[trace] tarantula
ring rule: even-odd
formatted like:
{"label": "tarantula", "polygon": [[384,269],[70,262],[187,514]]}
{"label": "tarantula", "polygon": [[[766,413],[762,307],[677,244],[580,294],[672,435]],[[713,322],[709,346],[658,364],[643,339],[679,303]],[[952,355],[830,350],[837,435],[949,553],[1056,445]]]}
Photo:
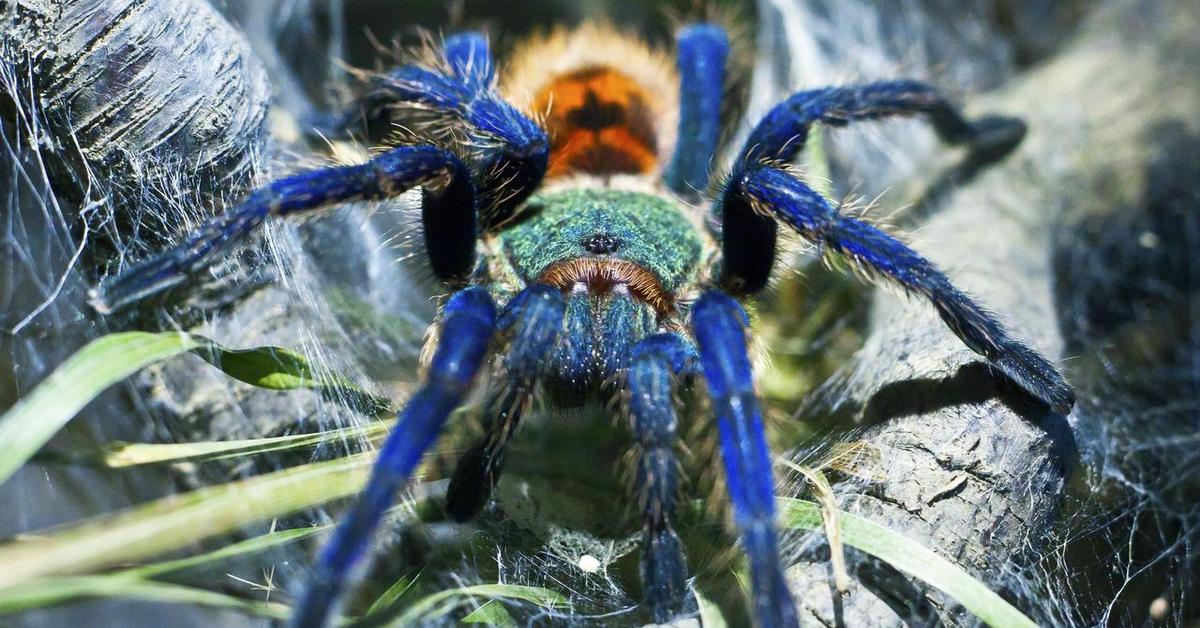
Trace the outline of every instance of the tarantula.
{"label": "tarantula", "polygon": [[[693,380],[704,382],[717,425],[732,513],[749,563],[754,617],[761,626],[795,626],[798,620],[778,552],[772,472],[747,346],[750,319],[740,303],[766,288],[775,261],[779,222],[876,279],[888,281],[929,300],[953,333],[1009,379],[1057,412],[1068,413],[1074,393],[1047,360],[1008,334],[996,319],[911,248],[866,221],[848,216],[789,169],[813,124],[836,125],[897,115],[925,115],[944,142],[967,145],[982,160],[1000,159],[1019,143],[1026,130],[1019,120],[996,115],[968,120],[932,86],[907,80],[803,91],[784,100],[758,122],[710,200],[704,198],[721,144],[721,115],[729,42],[722,27],[700,22],[679,31],[674,64],[635,39],[595,25],[556,33],[518,47],[501,89],[485,36],[474,31],[449,37],[423,58],[375,77],[366,108],[407,111],[421,142],[380,151],[364,164],[317,168],[269,183],[171,249],[99,285],[93,300],[99,310],[114,309],[164,291],[200,271],[269,217],[308,212],[338,203],[387,199],[420,188],[423,239],[431,273],[455,290],[441,309],[426,374],[381,450],[364,493],[321,552],[293,621],[296,626],[323,626],[385,512],[472,386],[480,369],[494,357],[503,375],[490,392],[485,437],[460,460],[449,485],[446,510],[457,520],[468,520],[485,506],[501,471],[504,448],[535,391],[545,391],[552,408],[608,399],[618,387],[637,442],[635,481],[644,518],[641,570],[646,608],[655,621],[667,621],[681,611],[688,568],[673,526],[677,488],[675,388]],[[529,96],[523,108],[508,103],[500,94]]]}

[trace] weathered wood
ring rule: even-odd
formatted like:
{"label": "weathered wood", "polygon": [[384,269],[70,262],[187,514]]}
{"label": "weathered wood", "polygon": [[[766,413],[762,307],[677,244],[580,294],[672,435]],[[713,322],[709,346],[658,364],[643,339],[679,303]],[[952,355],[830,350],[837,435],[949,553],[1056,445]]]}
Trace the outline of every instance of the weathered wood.
{"label": "weathered wood", "polygon": [[[0,24],[3,28],[0,61],[16,69],[0,105],[5,119],[45,115],[44,137],[30,138],[33,144],[44,143],[45,153],[54,159],[56,192],[72,191],[78,197],[114,193],[130,199],[116,208],[120,218],[141,219],[150,196],[167,193],[182,182],[191,187],[235,180],[247,174],[262,146],[270,89],[265,72],[242,35],[204,0],[158,2],[151,0],[10,0],[0,3]],[[27,94],[33,96],[29,102],[11,102]]]}
{"label": "weathered wood", "polygon": [[[1195,59],[1200,45],[1194,36],[1197,20],[1192,2],[1164,2],[1102,10],[1091,16],[1077,39],[1043,67],[1027,72],[976,108],[1021,115],[1031,128],[1021,148],[1002,164],[981,173],[965,187],[939,193],[928,220],[913,239],[914,246],[949,271],[956,283],[996,310],[1017,333],[1047,355],[1062,360],[1064,347],[1055,299],[1064,289],[1054,284],[1052,229],[1083,212],[1104,213],[1123,207],[1142,190],[1137,175],[1154,153],[1152,128],[1170,122],[1195,127],[1194,112],[1200,103],[1200,88],[1178,81],[1181,58]],[[824,390],[820,398],[862,403],[862,420],[870,425],[860,437],[880,453],[881,483],[847,480],[835,486],[841,506],[921,542],[1004,593],[1018,567],[1039,552],[1055,519],[1074,458],[1074,442],[1069,420],[1025,399],[954,338],[927,305],[885,292],[876,298],[869,337],[846,374]],[[852,568],[859,581],[844,599],[834,596],[822,542],[817,539],[792,570],[793,591],[809,623],[857,626],[971,622],[968,616],[938,593],[852,551]],[[1026,608],[1037,620],[1040,609]]]}

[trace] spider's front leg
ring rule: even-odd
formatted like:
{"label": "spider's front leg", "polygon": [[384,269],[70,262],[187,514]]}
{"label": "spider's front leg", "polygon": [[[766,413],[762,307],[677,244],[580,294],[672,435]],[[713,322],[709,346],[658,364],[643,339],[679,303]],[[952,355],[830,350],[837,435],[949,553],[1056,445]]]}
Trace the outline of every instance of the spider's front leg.
{"label": "spider's front leg", "polygon": [[634,480],[643,514],[643,529],[641,571],[644,601],[655,623],[667,623],[681,611],[686,590],[686,566],[680,541],[674,528],[678,479],[678,464],[674,450],[677,439],[677,421],[674,393],[678,378],[689,377],[699,371],[695,347],[674,333],[661,333],[645,338],[633,347],[628,368],[625,372],[625,412],[628,416],[637,442],[637,463]]}
{"label": "spider's front leg", "polygon": [[392,149],[376,156],[365,164],[317,169],[277,180],[253,192],[239,205],[212,219],[180,244],[104,281],[91,294],[91,304],[100,312],[109,312],[169,290],[218,260],[229,246],[248,235],[269,217],[308,212],[351,201],[376,200],[395,197],[416,186],[425,186],[422,211],[426,247],[432,272],[442,280],[462,284],[474,267],[476,228],[474,190],[469,171],[455,155],[433,146],[406,146]]}
{"label": "spider's front leg", "polygon": [[498,94],[495,88],[495,71],[486,36],[477,32],[465,32],[446,38],[441,53],[450,72],[417,64],[402,66],[373,79],[375,91],[369,99],[397,107],[412,107],[424,113],[434,112],[462,127],[467,143],[463,152],[475,153],[477,158],[472,164],[477,173],[476,186],[479,192],[478,208],[481,226],[486,230],[496,228],[510,219],[517,208],[540,184],[547,169],[550,144],[545,131]]}
{"label": "spider's front leg", "polygon": [[[1061,414],[1069,413],[1074,403],[1074,393],[1052,364],[1036,352],[1011,336],[995,317],[956,286],[937,267],[897,239],[866,222],[842,215],[835,206],[790,172],[770,165],[748,164],[729,181],[721,200],[725,256],[722,283],[734,287],[746,284],[765,268],[769,271],[774,254],[774,219],[784,222],[798,234],[857,265],[868,276],[890,279],[908,292],[928,298],[946,324],[970,348],[981,355],[1023,389]],[[760,237],[738,241],[730,235],[760,233]]]}
{"label": "spider's front leg", "polygon": [[501,337],[510,339],[510,347],[504,362],[507,368],[528,371],[538,369],[554,343],[540,344],[546,329],[557,330],[561,325],[564,303],[560,292],[548,286],[535,285],[518,294],[497,316],[491,299],[484,288],[474,287],[463,290],[451,298],[445,307],[437,347],[424,384],[407,403],[390,435],[382,447],[368,483],[357,504],[340,524],[320,555],[293,620],[293,625],[299,627],[322,627],[352,569],[368,548],[374,531],[398,490],[404,486],[423,455],[434,443],[451,412],[461,404],[483,360],[494,331]]}
{"label": "spider's front leg", "polygon": [[486,504],[499,478],[503,463],[505,447],[515,432],[524,413],[531,404],[533,390],[545,372],[561,331],[566,304],[561,292],[550,286],[534,285],[520,293],[507,304],[501,316],[500,325],[509,348],[501,362],[497,389],[490,392],[485,411],[485,436],[458,461],[448,488],[446,510],[451,517],[460,522],[469,520],[479,513]]}
{"label": "spider's front leg", "polygon": [[677,144],[664,178],[666,184],[676,193],[686,198],[698,197],[707,191],[712,163],[718,152],[721,132],[721,109],[725,86],[725,66],[729,51],[728,36],[722,28],[714,24],[700,23],[682,29],[677,38],[677,64],[680,77],[680,105]]}
{"label": "spider's front leg", "polygon": [[761,412],[755,393],[746,340],[748,317],[736,300],[724,293],[706,292],[695,304],[692,314],[692,327],[699,349],[700,360],[717,421],[727,487],[733,506],[734,520],[741,533],[741,542],[749,562],[754,613],[758,625],[768,628],[798,626],[798,618],[781,563],[775,525],[776,514],[772,461],[765,438]]}
{"label": "spider's front leg", "polygon": [[351,571],[369,547],[372,535],[387,508],[393,503],[396,492],[404,486],[423,455],[434,442],[452,411],[461,404],[483,362],[496,322],[495,306],[486,290],[476,286],[456,293],[444,307],[440,338],[424,382],[402,410],[395,426],[380,451],[369,480],[357,503],[338,527],[320,555],[293,618],[293,626],[317,628],[323,626]]}

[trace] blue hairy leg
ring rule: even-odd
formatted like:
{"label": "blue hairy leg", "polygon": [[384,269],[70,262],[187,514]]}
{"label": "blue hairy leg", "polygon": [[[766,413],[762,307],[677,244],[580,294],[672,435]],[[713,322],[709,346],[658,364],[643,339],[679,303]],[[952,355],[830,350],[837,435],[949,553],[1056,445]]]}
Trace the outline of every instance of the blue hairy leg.
{"label": "blue hairy leg", "polygon": [[521,292],[506,305],[499,318],[498,335],[505,339],[508,349],[502,360],[499,388],[490,393],[486,409],[484,438],[460,459],[449,484],[446,511],[457,521],[466,521],[475,516],[486,504],[501,472],[505,446],[515,431],[522,415],[530,403],[533,390],[546,369],[557,343],[564,317],[565,301],[560,291],[550,286],[534,285]]}
{"label": "blue hairy leg", "polygon": [[674,522],[678,484],[677,462],[674,451],[677,438],[677,420],[673,394],[677,378],[690,376],[698,371],[695,348],[675,333],[660,333],[645,338],[633,347],[629,366],[625,373],[626,394],[625,409],[638,445],[635,484],[643,514],[643,529],[641,571],[644,601],[655,623],[667,623],[681,611],[686,588],[686,566],[680,542],[674,530]]}
{"label": "blue hairy leg", "polygon": [[987,358],[993,365],[1030,394],[1046,403],[1056,412],[1067,414],[1074,404],[1074,393],[1051,364],[1036,352],[1010,336],[994,316],[951,283],[944,273],[903,243],[868,223],[841,215],[832,203],[788,172],[769,166],[758,166],[747,169],[730,182],[725,192],[726,207],[739,208],[725,214],[725,221],[736,219],[752,208],[771,213],[805,238],[841,255],[872,275],[886,277],[910,293],[918,294],[930,300],[943,320],[968,347]]}
{"label": "blue hairy leg", "polygon": [[700,360],[717,422],[727,487],[733,506],[734,520],[741,534],[742,544],[749,562],[754,613],[758,625],[768,628],[798,626],[798,619],[785,577],[779,553],[775,524],[776,517],[772,461],[765,439],[761,412],[755,393],[746,342],[748,316],[733,298],[719,292],[707,292],[696,302],[692,314],[692,326],[699,350]]}
{"label": "blue hairy leg", "polygon": [[574,407],[582,404],[598,380],[595,356],[600,351],[594,330],[592,297],[586,289],[571,290],[567,298],[564,330],[554,358],[556,368],[546,391],[557,404],[566,407]]}
{"label": "blue hairy leg", "polygon": [[370,545],[371,538],[385,511],[394,501],[396,492],[405,485],[423,455],[435,441],[451,412],[461,404],[485,358],[496,321],[496,312],[491,298],[483,288],[474,287],[462,290],[451,297],[444,308],[438,344],[423,385],[410,399],[400,414],[396,424],[380,451],[369,480],[356,505],[340,523],[321,553],[292,620],[292,625],[299,627],[323,627],[351,571]]}
{"label": "blue hairy leg", "polygon": [[652,331],[656,323],[656,315],[651,308],[633,298],[626,286],[618,285],[601,302],[598,314],[599,321],[596,329],[599,376],[601,383],[611,384],[619,374],[627,367],[633,345]]}
{"label": "blue hairy leg", "polygon": [[722,28],[712,24],[696,24],[684,28],[677,37],[677,64],[680,76],[680,108],[676,147],[665,176],[666,184],[675,192],[686,197],[696,197],[707,190],[712,162],[717,152],[721,129],[721,108],[724,86],[726,60],[729,53],[728,37]]}
{"label": "blue hairy leg", "polygon": [[[973,164],[982,165],[999,160],[1016,147],[1024,136],[1026,127],[1019,119],[1001,116],[987,116],[969,121],[934,88],[924,83],[908,80],[899,80],[844,87],[835,87],[799,92],[774,107],[753,129],[734,167],[732,179],[739,179],[749,170],[767,163],[787,163],[793,161],[803,148],[812,124],[819,122],[841,127],[853,121],[878,119],[889,116],[922,114],[928,117],[941,138],[950,143],[965,143],[971,146]],[[776,223],[770,216],[734,202],[724,202],[722,212],[736,214],[732,220],[723,219],[724,290],[747,295],[762,289],[768,282],[773,261],[777,231]]]}
{"label": "blue hairy leg", "polygon": [[188,277],[217,261],[228,246],[252,232],[269,216],[306,212],[349,201],[378,200],[397,196],[416,186],[425,185],[422,214],[425,241],[431,267],[436,277],[453,282],[464,281],[474,267],[476,234],[474,192],[469,172],[463,163],[451,153],[431,146],[407,146],[392,149],[376,156],[364,164],[317,169],[282,178],[254,191],[237,206],[214,218],[175,247],[102,282],[92,295],[92,303],[98,311],[107,312],[158,294],[184,282]]}
{"label": "blue hairy leg", "polygon": [[1019,119],[1001,116],[988,116],[970,122],[931,85],[911,80],[897,80],[842,87],[831,87],[796,93],[773,108],[756,126],[747,140],[741,155],[743,163],[753,163],[765,160],[791,162],[803,149],[811,124],[818,122],[834,126],[843,126],[853,121],[878,119],[889,116],[923,114],[929,118],[940,138],[949,143],[969,143],[990,160],[1001,158],[1018,144],[1025,134],[1025,125]]}
{"label": "blue hairy leg", "polygon": [[513,106],[501,98],[495,89],[493,63],[489,56],[486,38],[480,33],[469,32],[447,38],[443,51],[449,68],[449,73],[416,65],[403,66],[376,78],[376,91],[371,100],[416,105],[438,113],[452,116],[466,126],[470,144],[479,151],[480,161],[476,166],[480,219],[484,229],[491,229],[507,221],[517,207],[540,185],[548,164],[549,142],[544,130]]}
{"label": "blue hairy leg", "polygon": [[486,89],[494,79],[495,73],[487,37],[478,31],[468,31],[447,37],[444,42],[443,49],[447,62],[454,75],[471,89],[480,90]]}

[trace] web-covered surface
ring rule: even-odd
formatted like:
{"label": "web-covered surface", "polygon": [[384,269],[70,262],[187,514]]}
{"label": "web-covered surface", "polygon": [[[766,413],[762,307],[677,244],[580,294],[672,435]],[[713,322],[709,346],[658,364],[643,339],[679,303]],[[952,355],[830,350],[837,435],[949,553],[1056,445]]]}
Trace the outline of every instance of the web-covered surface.
{"label": "web-covered surface", "polygon": [[[1064,212],[1054,237],[1058,313],[1072,380],[1081,388],[1081,404],[1072,418],[1080,461],[1062,501],[1062,515],[1050,529],[1031,529],[995,581],[1037,621],[1063,625],[1140,622],[1150,615],[1181,626],[1193,620],[1198,524],[1196,474],[1197,352],[1192,299],[1198,274],[1195,173],[1178,171],[1178,164],[1196,163],[1196,136],[1168,127],[1160,132],[1161,156],[1148,165],[1143,200],[1098,222]],[[215,188],[184,154],[177,163],[159,154],[123,175],[93,174],[76,159],[47,164],[79,150],[48,131],[56,123],[29,94],[28,65],[5,59],[3,81],[16,117],[5,116],[3,168],[5,204],[0,236],[1,399],[13,400],[88,339],[108,330],[91,323],[85,293],[97,274],[151,250],[239,196],[250,171],[261,180],[328,160],[318,148],[306,147],[288,130],[340,75],[331,53],[358,28],[338,22],[338,4],[283,2],[232,4],[227,13],[269,71],[274,106],[293,120],[266,119],[263,132],[234,137],[245,154]],[[379,208],[348,207],[317,223],[271,226],[262,242],[216,270],[196,307],[115,325],[195,329],[230,346],[280,345],[299,350],[318,366],[351,377],[365,389],[401,400],[412,383],[434,289],[393,260],[410,253],[396,243],[410,236],[411,207],[403,201]],[[467,527],[440,522],[396,526],[385,539],[367,591],[413,575],[429,590],[485,581],[543,586],[567,595],[571,606],[554,611],[513,604],[511,612],[520,622],[571,618],[616,623],[636,620],[636,529],[628,524],[627,494],[617,473],[579,473],[579,469],[610,468],[625,436],[602,421],[562,423],[545,417],[527,422],[512,458],[522,460],[498,496],[504,508]],[[781,0],[761,2],[750,119],[794,88],[904,75],[973,93],[1000,85],[1056,51],[1044,32],[1027,29],[1027,3],[981,3],[963,11],[956,3],[797,3]],[[241,387],[194,361],[154,369],[132,385],[133,408],[113,394],[53,445],[58,452],[113,440],[180,442],[275,435],[361,424],[364,419],[313,393],[272,394]],[[3,536],[96,514],[187,487],[226,481],[297,463],[294,459],[261,457],[239,464],[189,469],[170,478],[154,473],[113,475],[46,461],[33,465],[1,489]],[[835,133],[830,150],[835,190],[869,197],[905,184],[933,162],[937,142],[919,121]],[[684,515],[692,571],[729,572],[733,539],[711,514]],[[28,614],[20,622],[47,625],[102,614],[163,613],[174,625],[211,622],[214,616],[129,602],[104,602]],[[300,545],[227,569],[243,579],[261,583],[268,573],[290,591],[303,576],[313,548]],[[205,583],[253,597],[265,594],[222,574],[207,574]],[[819,429],[828,441],[852,440],[856,427]],[[340,455],[363,445],[354,441],[317,451],[316,458]],[[285,524],[329,521],[324,513],[310,513]],[[819,538],[795,538],[796,556]],[[254,622],[226,612],[222,623]],[[695,458],[712,456],[697,440]],[[555,471],[566,460],[574,473]]]}

